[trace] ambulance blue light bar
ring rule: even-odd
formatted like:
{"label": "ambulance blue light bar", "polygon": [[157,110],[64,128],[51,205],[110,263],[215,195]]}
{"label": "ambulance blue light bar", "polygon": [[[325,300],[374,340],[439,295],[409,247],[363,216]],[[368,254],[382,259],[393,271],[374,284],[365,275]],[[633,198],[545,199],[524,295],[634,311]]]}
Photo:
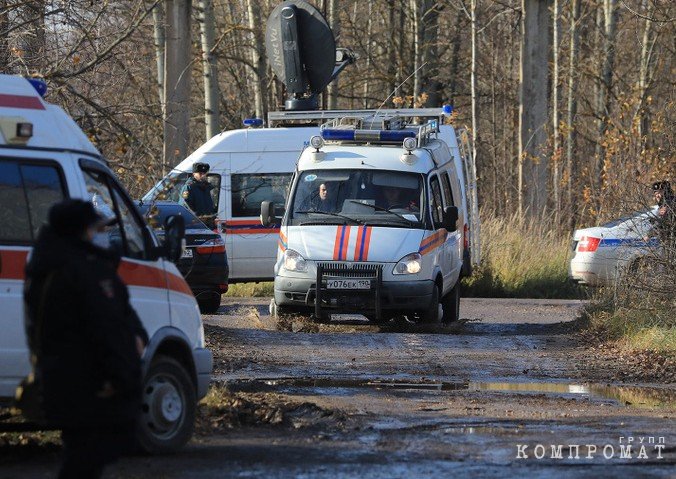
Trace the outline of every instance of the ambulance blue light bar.
{"label": "ambulance blue light bar", "polygon": [[324,140],[331,141],[383,142],[393,142],[395,143],[402,142],[404,138],[412,137],[416,137],[416,132],[409,130],[363,130],[341,129],[321,129],[321,135]]}
{"label": "ambulance blue light bar", "polygon": [[257,118],[248,118],[243,120],[243,125],[247,127],[251,127],[254,128],[263,126],[263,119]]}

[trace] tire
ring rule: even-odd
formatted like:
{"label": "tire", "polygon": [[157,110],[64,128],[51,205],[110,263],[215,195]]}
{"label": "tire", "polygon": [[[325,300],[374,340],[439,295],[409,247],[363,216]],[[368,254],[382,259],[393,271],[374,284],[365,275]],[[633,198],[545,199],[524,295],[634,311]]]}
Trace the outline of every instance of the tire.
{"label": "tire", "polygon": [[284,316],[291,314],[289,310],[282,306],[277,305],[277,304],[273,298],[270,303],[269,310],[270,314],[273,319],[279,319]]}
{"label": "tire", "polygon": [[429,308],[420,314],[420,323],[435,323],[439,322],[441,314],[439,314],[440,298],[439,287],[436,285],[434,286],[431,300]]}
{"label": "tire", "polygon": [[460,281],[458,280],[450,292],[442,299],[443,313],[442,321],[445,325],[460,320],[460,314],[459,310],[460,302]]}
{"label": "tire", "polygon": [[195,387],[188,373],[181,363],[172,358],[165,356],[157,356],[152,362],[144,380],[142,398],[142,408],[137,431],[138,442],[142,450],[151,454],[164,454],[174,452],[186,444],[192,435],[194,426],[196,410],[196,394]]}
{"label": "tire", "polygon": [[218,310],[220,306],[221,302],[221,293],[218,291],[206,291],[198,294],[198,303],[201,314],[215,314]]}

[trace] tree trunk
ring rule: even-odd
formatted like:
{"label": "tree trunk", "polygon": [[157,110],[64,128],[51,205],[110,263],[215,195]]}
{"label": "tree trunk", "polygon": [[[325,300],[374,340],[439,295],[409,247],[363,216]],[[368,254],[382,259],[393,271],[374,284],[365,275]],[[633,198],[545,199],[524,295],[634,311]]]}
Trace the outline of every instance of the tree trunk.
{"label": "tree trunk", "polygon": [[577,70],[576,70],[579,45],[579,28],[578,23],[580,16],[580,8],[581,0],[571,0],[570,43],[568,74],[567,112],[566,129],[567,133],[566,144],[566,168],[567,190],[567,209],[569,213],[569,227],[573,228],[577,220],[577,210],[576,197],[574,189],[577,184],[577,162],[575,158],[577,129],[576,121],[577,105],[577,93],[576,89],[577,83]]}
{"label": "tree trunk", "polygon": [[457,86],[459,75],[459,68],[460,48],[462,40],[461,30],[463,10],[459,8],[456,17],[452,43],[452,52],[450,70],[450,84],[449,88],[450,94],[450,101],[451,105],[455,106],[455,99],[457,92]]}
{"label": "tree trunk", "polygon": [[652,32],[653,21],[650,19],[653,15],[654,9],[654,4],[646,0],[642,1],[645,12],[645,25],[643,33],[640,63],[639,76],[637,83],[638,96],[637,115],[639,116],[638,127],[638,134],[643,144],[647,144],[647,134],[649,130],[650,116],[647,110],[646,102],[650,85],[651,75],[651,66],[653,63],[653,56],[655,44],[657,38]]}
{"label": "tree trunk", "polygon": [[558,220],[561,205],[560,198],[560,161],[561,157],[559,131],[559,110],[558,106],[559,100],[559,20],[560,13],[559,6],[559,0],[553,0],[553,19],[552,24],[553,28],[552,51],[553,51],[552,80],[552,97],[551,101],[552,107],[552,132],[553,136],[552,173],[552,185],[554,201],[554,210]]}
{"label": "tree trunk", "polygon": [[165,67],[164,63],[165,47],[165,19],[164,6],[162,3],[158,3],[153,10],[154,40],[154,44],[156,57],[157,75],[158,98],[161,105],[162,111],[164,113],[165,106],[164,97],[164,73]]}
{"label": "tree trunk", "polygon": [[166,14],[167,18],[165,56],[165,94],[166,104],[164,126],[164,159],[165,167],[173,167],[186,157],[188,152],[190,132],[189,127],[190,114],[191,38],[190,31],[191,9],[190,0],[166,0]]}
{"label": "tree trunk", "polygon": [[373,2],[368,2],[368,6],[366,39],[366,51],[365,68],[363,90],[363,108],[368,108],[369,94],[369,88],[372,76],[371,66],[372,60],[371,56],[372,54],[372,14]]}
{"label": "tree trunk", "polygon": [[417,106],[417,103],[420,95],[422,75],[421,70],[421,59],[423,36],[423,23],[421,20],[421,14],[419,5],[417,0],[410,0],[410,6],[413,16],[413,54],[414,60],[413,64],[414,72],[413,99],[413,107]]}
{"label": "tree trunk", "polygon": [[439,13],[441,6],[435,1],[427,0],[423,2],[424,7],[422,20],[424,28],[423,33],[423,64],[425,65],[421,71],[422,84],[421,89],[427,96],[424,106],[431,107],[437,107],[441,106],[441,97],[442,83],[438,80],[439,72],[438,39],[439,19]]}
{"label": "tree trunk", "polygon": [[601,79],[600,92],[598,99],[598,122],[597,159],[594,179],[597,185],[597,192],[600,192],[604,187],[604,165],[606,149],[603,146],[604,138],[606,133],[611,106],[611,97],[614,65],[615,45],[617,15],[616,0],[604,0],[603,10],[604,20],[603,53],[603,57],[602,66],[600,74]]}
{"label": "tree trunk", "polygon": [[[340,35],[340,14],[338,6],[338,0],[329,0],[329,21],[335,37],[338,39]],[[336,109],[338,108],[338,90],[339,86],[338,82],[338,78],[336,78],[327,86],[327,101],[329,110]]]}
{"label": "tree trunk", "polygon": [[471,84],[471,105],[472,127],[472,155],[476,163],[477,157],[477,150],[479,138],[478,130],[477,95],[477,84],[476,77],[477,55],[477,0],[471,0],[470,7],[471,31],[471,76],[470,80]]}
{"label": "tree trunk", "polygon": [[45,0],[32,0],[25,3],[23,7],[26,20],[29,24],[29,30],[24,37],[24,57],[26,72],[29,75],[41,75],[47,64],[45,56],[46,52],[45,17]]}
{"label": "tree trunk", "polygon": [[9,70],[10,59],[9,54],[9,47],[8,36],[6,32],[10,25],[8,12],[9,8],[7,0],[0,0],[0,71],[4,73],[11,73]]}
{"label": "tree trunk", "polygon": [[216,34],[215,33],[213,6],[212,0],[199,0],[198,21],[200,25],[200,33],[202,53],[202,72],[204,87],[204,112],[206,140],[208,140],[220,132],[219,123],[219,103],[220,99],[218,81],[217,63],[212,51],[214,47]]}
{"label": "tree trunk", "polygon": [[546,141],[545,127],[548,122],[547,88],[548,80],[549,22],[548,0],[522,0],[522,31],[520,81],[519,170],[519,211],[522,215],[527,207],[530,216],[543,217],[547,204],[547,181],[548,177],[547,158],[544,152]]}
{"label": "tree trunk", "polygon": [[247,7],[249,23],[249,27],[253,35],[252,62],[254,73],[254,79],[253,83],[254,93],[254,101],[255,113],[257,118],[265,119],[267,111],[267,90],[266,67],[265,42],[263,34],[264,28],[261,24],[260,15],[260,6],[255,4],[253,0],[247,0]]}

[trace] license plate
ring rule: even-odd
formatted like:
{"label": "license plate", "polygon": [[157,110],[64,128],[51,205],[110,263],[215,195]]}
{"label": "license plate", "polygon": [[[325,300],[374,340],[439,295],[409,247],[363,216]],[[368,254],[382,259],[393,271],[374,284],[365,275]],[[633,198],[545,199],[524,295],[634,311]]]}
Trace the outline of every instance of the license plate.
{"label": "license plate", "polygon": [[186,248],[183,253],[181,257],[182,258],[193,258],[193,250],[188,248]]}
{"label": "license plate", "polygon": [[327,289],[370,289],[371,285],[371,280],[359,279],[332,279],[327,281]]}

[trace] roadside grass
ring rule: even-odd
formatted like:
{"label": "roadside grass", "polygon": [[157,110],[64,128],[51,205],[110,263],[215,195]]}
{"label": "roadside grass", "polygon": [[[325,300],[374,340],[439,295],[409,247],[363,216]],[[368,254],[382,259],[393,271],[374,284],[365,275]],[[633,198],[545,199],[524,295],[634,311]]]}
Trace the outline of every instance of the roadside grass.
{"label": "roadside grass", "polygon": [[476,268],[471,277],[463,279],[462,296],[477,297],[550,298],[575,299],[583,297],[584,293],[582,289],[568,280],[568,264],[571,253],[570,249],[571,235],[558,232],[546,222],[520,218],[516,215],[508,218],[486,217],[482,219],[481,231],[482,263],[480,267]]}
{"label": "roadside grass", "polygon": [[676,300],[647,295],[628,304],[619,301],[615,292],[600,290],[585,308],[583,317],[592,333],[599,339],[605,342],[611,342],[621,350],[626,352],[649,351],[669,356],[676,357]]}
{"label": "roadside grass", "polygon": [[273,296],[273,289],[274,285],[273,282],[263,282],[259,283],[242,283],[230,284],[226,296],[229,297],[269,297]]}

